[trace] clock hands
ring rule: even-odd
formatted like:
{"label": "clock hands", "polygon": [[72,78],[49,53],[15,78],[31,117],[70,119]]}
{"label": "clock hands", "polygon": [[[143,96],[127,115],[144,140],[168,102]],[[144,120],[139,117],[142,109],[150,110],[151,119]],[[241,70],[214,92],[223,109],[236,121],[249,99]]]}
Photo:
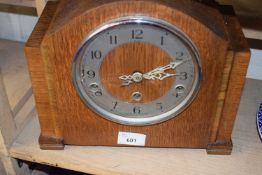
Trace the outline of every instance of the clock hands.
{"label": "clock hands", "polygon": [[147,73],[143,74],[143,78],[145,79],[152,80],[158,79],[159,80],[165,80],[163,79],[170,77],[178,75],[176,74],[171,74],[164,71],[171,69],[175,69],[175,68],[185,62],[181,61],[179,62],[172,62],[169,64],[165,66],[161,67],[159,67]]}
{"label": "clock hands", "polygon": [[119,77],[119,79],[123,80],[124,82],[121,84],[124,86],[126,86],[132,83],[136,83],[135,82],[137,83],[142,81],[143,79],[143,74],[139,72],[135,72],[134,74],[130,75],[124,75]]}
{"label": "clock hands", "polygon": [[143,74],[139,72],[136,72],[131,75],[124,75],[119,77],[120,80],[124,80],[123,81],[122,85],[125,86],[129,85],[129,84],[141,82],[143,79],[152,80],[161,80],[161,81],[169,77],[176,76],[178,76],[178,74],[172,74],[165,72],[167,70],[174,69],[184,63],[186,61],[181,61],[179,62],[171,62],[170,64],[160,67],[156,68],[151,71],[147,73]]}

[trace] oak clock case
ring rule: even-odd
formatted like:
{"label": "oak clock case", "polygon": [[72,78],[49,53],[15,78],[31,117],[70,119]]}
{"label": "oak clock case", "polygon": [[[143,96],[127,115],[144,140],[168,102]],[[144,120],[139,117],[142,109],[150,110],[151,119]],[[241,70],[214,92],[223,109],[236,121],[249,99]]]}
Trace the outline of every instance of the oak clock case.
{"label": "oak clock case", "polygon": [[145,136],[144,144],[137,146],[152,147],[205,148],[209,154],[230,154],[232,149],[231,134],[244,82],[250,55],[249,50],[239,24],[229,6],[227,13],[221,12],[222,7],[217,4],[211,6],[194,1],[131,0],[92,1],[86,0],[63,0],[55,2],[48,2],[46,7],[28,41],[25,48],[41,131],[39,141],[41,149],[63,149],[64,145],[133,146],[127,144],[119,143],[119,133],[135,133]]}

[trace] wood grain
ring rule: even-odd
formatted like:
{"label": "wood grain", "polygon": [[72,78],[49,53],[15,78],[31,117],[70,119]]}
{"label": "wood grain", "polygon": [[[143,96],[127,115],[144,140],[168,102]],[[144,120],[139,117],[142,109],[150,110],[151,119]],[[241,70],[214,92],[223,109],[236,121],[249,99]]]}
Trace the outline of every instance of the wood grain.
{"label": "wood grain", "polygon": [[0,105],[0,156],[2,157],[3,155],[7,156],[8,154],[8,149],[12,143],[13,139],[15,138],[16,128],[12,113],[10,108],[7,96],[5,89],[5,84],[4,86],[1,70],[0,68],[0,98],[1,96]]}
{"label": "wood grain", "polygon": [[220,90],[219,94],[217,98],[217,104],[216,115],[215,113],[213,124],[210,138],[210,142],[216,142],[217,131],[218,131],[222,113],[225,101],[227,88],[228,88],[228,84],[231,70],[232,70],[232,66],[234,54],[232,51],[228,51],[226,58],[226,61],[223,72],[223,77],[221,83]]}
{"label": "wood grain", "polygon": [[40,16],[42,13],[48,0],[35,0],[35,4],[37,11],[38,16]]}
{"label": "wood grain", "polygon": [[50,109],[49,95],[48,88],[44,71],[44,65],[43,60],[41,54],[40,46],[43,38],[47,30],[52,17],[52,15],[55,11],[58,3],[49,2],[45,9],[45,13],[41,16],[38,22],[29,39],[26,44],[25,51],[27,58],[30,75],[32,82],[32,86],[36,102],[36,106],[39,116],[42,128],[44,133],[48,135],[55,135],[55,127],[54,127]]}
{"label": "wood grain", "polygon": [[262,145],[258,135],[255,118],[257,108],[262,98],[261,87],[262,89],[262,82],[257,80],[247,79],[240,105],[232,137],[234,143],[234,147],[231,156],[207,156],[204,149],[177,149],[155,148],[138,148],[116,147],[86,146],[76,146],[66,145],[64,151],[57,151],[39,150],[38,137],[41,131],[39,127],[37,118],[34,118],[16,140],[11,149],[11,156],[16,158],[53,166],[56,166],[86,173],[94,174],[115,175],[115,174],[124,175],[136,174],[143,175],[170,175],[175,173],[177,175],[201,175],[205,174],[212,175],[228,175],[232,174],[245,175],[249,174],[256,175],[260,175],[262,170],[261,162],[262,160]]}
{"label": "wood grain", "polygon": [[0,66],[2,70],[3,82],[4,83],[8,99],[14,117],[28,99],[32,93],[31,88],[31,83],[30,78],[28,75],[28,68],[26,65],[26,60],[24,55],[23,50],[24,43],[8,41],[9,40],[0,40]]}
{"label": "wood grain", "polygon": [[35,7],[35,0],[0,0],[0,3],[8,4],[17,5],[31,7]]}
{"label": "wood grain", "polygon": [[[23,55],[23,44],[21,43],[4,40],[0,40],[0,46],[4,46],[0,50],[1,55],[0,78],[0,143],[0,161],[3,165],[6,173],[11,175],[20,174],[25,174],[29,172],[29,169],[24,168],[18,168],[17,162],[9,156],[9,149],[17,135],[20,133],[24,126],[24,122],[32,116],[28,116],[30,112],[29,111],[33,109],[34,105],[29,101],[24,98],[28,93],[30,89],[30,82],[24,80],[29,80],[29,76],[27,70],[25,59]],[[10,104],[11,104],[15,107],[12,109]],[[15,113],[13,109],[18,109]]]}
{"label": "wood grain", "polygon": [[[131,75],[136,72],[144,74],[158,67],[167,65],[172,61],[169,55],[161,49],[157,47],[150,44],[140,43],[129,43],[114,49],[105,57],[103,61],[100,69],[100,73],[101,81],[106,90],[114,97],[120,100],[131,103],[146,103],[157,99],[161,97],[167,93],[171,88],[175,79],[174,77],[166,79],[162,81],[158,80],[152,81],[144,80],[139,83],[130,84],[129,86],[122,86],[123,81],[119,79],[120,76],[127,75]],[[139,92],[143,95],[141,101],[135,101],[132,97],[133,92]],[[169,73],[175,74],[175,70],[168,72]]]}
{"label": "wood grain", "polygon": [[250,58],[250,51],[246,40],[242,31],[238,19],[233,15],[233,11],[231,8],[231,15],[228,13],[226,17],[227,21],[227,25],[229,32],[229,36],[231,44],[230,50],[234,53],[233,57],[233,61],[231,73],[229,79],[228,85],[226,93],[226,97],[220,124],[220,126],[217,137],[217,140],[230,140],[235,118],[240,101],[240,98],[244,87],[247,70]]}
{"label": "wood grain", "polygon": [[[210,136],[216,136],[220,127],[223,102],[226,96],[225,91],[233,61],[233,56],[228,60],[226,56],[228,54],[227,50],[231,47],[229,42],[228,33],[233,31],[227,29],[225,24],[224,17],[218,10],[209,7],[200,3],[189,1],[173,1],[157,0],[151,1],[145,0],[96,1],[87,1],[79,0],[77,1],[65,0],[59,3],[57,9],[53,10],[54,15],[50,24],[41,35],[41,40],[33,37],[30,41],[31,44],[40,43],[41,57],[38,54],[38,60],[42,60],[41,64],[43,67],[39,73],[45,79],[44,86],[40,88],[36,86],[34,91],[39,101],[45,99],[50,108],[47,110],[37,102],[42,134],[42,136],[50,137],[59,139],[63,138],[65,144],[80,145],[93,145],[122,146],[117,144],[117,136],[119,131],[147,134],[146,147],[176,147],[199,148],[206,148],[210,142],[217,141],[216,138],[210,140]],[[72,63],[78,47],[84,38],[97,27],[110,20],[124,16],[132,15],[139,14],[162,19],[176,26],[181,30],[191,39],[198,49],[201,59],[203,76],[199,92],[192,104],[177,117],[162,123],[150,126],[134,127],[117,124],[104,119],[93,112],[85,105],[78,95],[72,83],[71,74]],[[116,94],[115,87],[113,89],[107,82],[107,73],[112,74],[109,70],[109,63],[106,63],[102,70],[106,72],[102,77],[105,77],[103,81],[112,94]],[[36,63],[30,65],[33,84],[40,85],[37,77],[33,77]],[[233,123],[235,115],[233,115],[227,119],[229,123]],[[135,68],[130,63],[130,67],[124,68],[131,71]],[[114,63],[119,67],[121,68],[121,61]],[[232,131],[232,125],[229,125],[227,129]],[[121,48],[118,48],[117,53],[122,53]],[[241,34],[238,29],[234,35]],[[114,52],[108,59],[115,57]],[[40,93],[44,88],[45,94]],[[127,97],[118,96],[118,98],[129,98]],[[133,53],[129,57],[136,57]],[[127,46],[132,50],[134,47]],[[241,48],[242,44],[240,41],[239,45]],[[44,11],[43,16],[47,15]],[[47,115],[46,111],[51,113]],[[41,26],[41,22],[37,25]]]}
{"label": "wood grain", "polygon": [[[220,94],[218,100],[217,114],[213,124],[213,131],[211,136],[209,145],[207,151],[211,154],[230,154],[232,147],[231,135],[241,95],[244,84],[248,66],[250,57],[249,49],[240,25],[237,19],[234,14],[234,11],[231,6],[221,6],[222,11],[225,16],[225,20],[227,28],[230,45],[228,52],[226,64],[224,70],[224,74]],[[227,146],[229,151],[224,151]]]}

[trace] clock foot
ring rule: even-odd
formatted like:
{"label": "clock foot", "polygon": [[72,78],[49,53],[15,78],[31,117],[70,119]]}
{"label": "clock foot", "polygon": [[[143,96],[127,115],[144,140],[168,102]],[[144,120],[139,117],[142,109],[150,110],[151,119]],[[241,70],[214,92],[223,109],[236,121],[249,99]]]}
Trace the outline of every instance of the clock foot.
{"label": "clock foot", "polygon": [[211,143],[209,143],[206,150],[207,152],[207,154],[222,155],[229,155],[231,154],[233,145],[231,140],[227,141],[218,141]]}
{"label": "clock foot", "polygon": [[39,139],[40,149],[47,150],[62,150],[64,149],[64,145],[63,140],[62,138],[57,138],[53,136],[46,136],[40,135]]}

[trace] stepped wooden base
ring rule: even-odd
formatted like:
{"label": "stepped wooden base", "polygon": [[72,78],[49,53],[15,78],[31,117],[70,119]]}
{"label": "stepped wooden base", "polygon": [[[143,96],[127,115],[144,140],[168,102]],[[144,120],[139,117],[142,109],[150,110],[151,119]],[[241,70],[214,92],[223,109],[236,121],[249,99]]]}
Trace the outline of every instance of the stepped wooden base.
{"label": "stepped wooden base", "polygon": [[209,144],[206,150],[208,154],[219,155],[231,155],[233,145],[231,140],[229,141],[219,141],[212,143]]}
{"label": "stepped wooden base", "polygon": [[[208,144],[208,146],[206,150],[208,154],[219,155],[231,155],[232,150],[233,146],[231,139],[230,141],[216,141],[218,142]],[[63,138],[59,138],[51,137],[40,135],[39,139],[40,149],[47,150],[63,150],[64,148]]]}
{"label": "stepped wooden base", "polygon": [[47,150],[63,150],[64,148],[64,146],[63,139],[61,138],[52,137],[40,135],[39,139],[40,149]]}

